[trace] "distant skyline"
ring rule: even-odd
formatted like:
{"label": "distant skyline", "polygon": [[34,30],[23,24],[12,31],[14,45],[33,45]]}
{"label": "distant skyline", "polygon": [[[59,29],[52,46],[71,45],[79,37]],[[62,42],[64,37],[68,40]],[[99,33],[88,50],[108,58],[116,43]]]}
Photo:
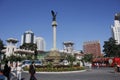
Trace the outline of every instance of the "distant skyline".
{"label": "distant skyline", "polygon": [[63,49],[63,42],[66,41],[72,41],[74,44],[74,49],[77,50],[82,50],[83,48],[83,42],[90,41],[99,40],[101,45],[101,49],[103,49],[103,47],[104,41],[108,40],[112,35],[111,34],[111,24],[112,26],[114,22],[114,18],[115,14],[120,12],[120,0],[0,0],[0,39],[3,40],[4,44],[6,44],[6,40],[9,38],[15,38],[19,40],[18,45],[18,47],[21,43],[21,34],[22,36],[24,32],[28,30],[32,30],[36,36],[43,37],[46,43],[46,50],[50,50],[53,47],[52,42],[52,36],[53,38],[52,31],[52,25],[51,27],[52,19],[51,10],[53,10],[58,13],[57,14],[56,20],[58,24],[57,29],[57,47],[59,50]]}

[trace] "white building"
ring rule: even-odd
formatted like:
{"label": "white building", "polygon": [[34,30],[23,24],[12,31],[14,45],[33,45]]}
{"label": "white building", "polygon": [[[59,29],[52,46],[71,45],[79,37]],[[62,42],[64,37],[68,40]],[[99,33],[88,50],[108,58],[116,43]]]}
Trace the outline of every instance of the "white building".
{"label": "white building", "polygon": [[114,25],[111,26],[112,30],[112,33],[113,37],[117,42],[117,44],[120,44],[120,13],[116,13],[118,14],[115,14]]}
{"label": "white building", "polygon": [[6,40],[7,42],[7,46],[5,52],[6,57],[12,55],[14,55],[14,51],[16,51],[17,47],[16,42],[17,44],[18,40],[13,38],[10,38]]}
{"label": "white building", "polygon": [[45,51],[45,40],[41,37],[36,37],[32,31],[30,30],[26,31],[25,32],[22,36],[21,39],[21,45],[25,43],[35,43],[37,46],[37,50],[41,51]]}
{"label": "white building", "polygon": [[34,33],[30,30],[27,31],[22,35],[21,40],[21,45],[25,43],[34,43]]}
{"label": "white building", "polygon": [[45,51],[45,40],[41,37],[36,37],[35,40],[35,42],[37,46],[37,50],[41,51]]}
{"label": "white building", "polygon": [[70,41],[66,41],[68,42],[63,42],[64,48],[64,52],[71,54],[73,54],[74,46],[73,48],[74,43]]}

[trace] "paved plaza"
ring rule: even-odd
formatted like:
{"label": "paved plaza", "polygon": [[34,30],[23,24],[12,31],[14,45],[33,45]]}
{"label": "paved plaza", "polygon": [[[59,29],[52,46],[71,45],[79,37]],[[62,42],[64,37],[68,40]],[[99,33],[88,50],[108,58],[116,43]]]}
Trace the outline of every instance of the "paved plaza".
{"label": "paved plaza", "polygon": [[[62,73],[36,73],[36,75],[35,75],[37,79],[38,80],[120,80],[120,73],[116,72],[115,73],[113,68],[100,68],[98,69],[94,69],[81,72],[76,72]],[[23,74],[22,72],[22,77],[26,79],[24,80],[29,80],[29,76],[30,77],[28,73],[24,72]]]}

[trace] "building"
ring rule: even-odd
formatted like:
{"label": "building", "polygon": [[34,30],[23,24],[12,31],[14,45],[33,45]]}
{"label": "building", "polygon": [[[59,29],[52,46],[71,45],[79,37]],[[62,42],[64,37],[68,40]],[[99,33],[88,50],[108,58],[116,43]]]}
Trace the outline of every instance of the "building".
{"label": "building", "polygon": [[66,41],[68,42],[63,42],[64,50],[65,53],[73,54],[74,46],[73,48],[74,43],[70,41]]}
{"label": "building", "polygon": [[37,46],[37,50],[40,51],[45,51],[45,40],[41,37],[36,37],[35,40],[35,42]]}
{"label": "building", "polygon": [[18,40],[13,38],[10,38],[6,40],[7,42],[7,46],[5,50],[5,53],[6,57],[13,55],[14,55],[14,51],[15,52],[17,48],[17,44],[15,44],[19,41]]}
{"label": "building", "polygon": [[83,46],[83,50],[85,54],[93,54],[93,57],[96,57],[101,56],[101,51],[100,42],[98,41],[87,41],[89,42],[84,42]]}
{"label": "building", "polygon": [[[17,44],[18,40],[13,38],[9,38],[6,40],[7,44],[6,48],[1,51],[5,54],[6,58],[12,55],[17,56],[15,55],[19,55],[22,56],[20,55],[25,56],[29,54],[29,55],[33,55],[34,53],[34,51],[29,50],[19,49],[17,48]],[[2,56],[3,58],[3,55]]]}
{"label": "building", "polygon": [[117,44],[120,44],[120,13],[116,13],[118,14],[115,14],[114,23],[115,24],[111,26],[112,30],[112,37],[116,40]]}
{"label": "building", "polygon": [[41,37],[36,37],[32,31],[30,30],[26,31],[25,32],[22,36],[21,39],[21,45],[25,43],[35,43],[37,46],[37,50],[42,51],[46,50],[45,49],[45,40]]}
{"label": "building", "polygon": [[21,45],[25,43],[34,43],[34,33],[30,30],[26,31],[25,32],[22,36],[21,39]]}

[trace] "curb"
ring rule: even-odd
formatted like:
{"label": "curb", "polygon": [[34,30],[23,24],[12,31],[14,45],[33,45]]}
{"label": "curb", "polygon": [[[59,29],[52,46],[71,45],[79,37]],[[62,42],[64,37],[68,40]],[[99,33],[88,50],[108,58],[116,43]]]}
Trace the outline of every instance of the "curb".
{"label": "curb", "polygon": [[[71,71],[59,72],[37,72],[35,73],[47,74],[61,74],[64,73],[62,74],[66,73],[64,74],[69,73],[73,73],[84,72],[88,70],[81,70],[79,71]],[[24,71],[22,72],[28,73],[28,71]]]}

